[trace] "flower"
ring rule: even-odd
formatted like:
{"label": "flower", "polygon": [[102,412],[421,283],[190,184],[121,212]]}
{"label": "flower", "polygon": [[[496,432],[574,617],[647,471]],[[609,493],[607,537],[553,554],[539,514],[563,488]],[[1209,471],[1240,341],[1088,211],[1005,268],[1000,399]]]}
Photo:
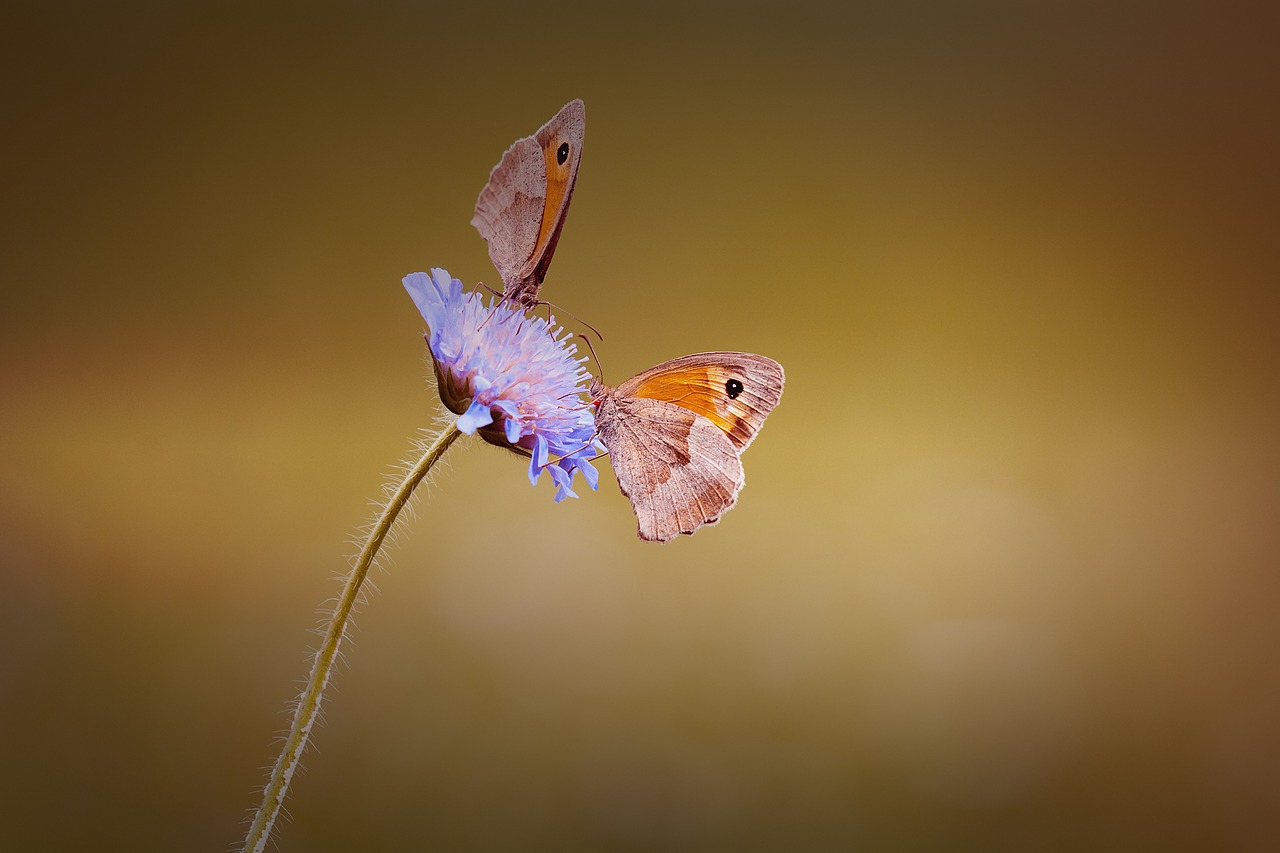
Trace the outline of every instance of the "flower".
{"label": "flower", "polygon": [[[442,402],[457,417],[458,430],[530,457],[529,478],[534,485],[545,470],[557,487],[555,501],[577,496],[571,488],[574,473],[580,470],[591,489],[597,489],[598,473],[588,459],[604,449],[595,438],[594,419],[581,397],[590,378],[562,326],[552,329],[552,322],[524,315],[518,306],[503,300],[486,302],[478,292],[463,292],[461,281],[434,267],[429,274],[418,272],[406,276],[402,282],[429,326],[428,342]],[[561,457],[547,464],[552,454]]]}

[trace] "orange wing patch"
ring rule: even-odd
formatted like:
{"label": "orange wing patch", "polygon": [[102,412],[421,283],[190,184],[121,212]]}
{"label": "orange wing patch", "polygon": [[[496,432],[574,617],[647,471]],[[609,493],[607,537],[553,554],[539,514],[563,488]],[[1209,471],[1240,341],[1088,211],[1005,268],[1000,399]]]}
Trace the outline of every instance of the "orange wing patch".
{"label": "orange wing patch", "polygon": [[559,215],[566,194],[570,187],[572,152],[567,152],[563,163],[558,162],[560,147],[571,144],[562,136],[558,134],[543,145],[542,152],[544,157],[546,174],[546,192],[541,225],[534,254],[546,246],[561,219]]}
{"label": "orange wing patch", "polygon": [[541,221],[534,250],[523,272],[525,279],[534,278],[539,285],[544,278],[559,237],[571,201],[583,143],[583,118],[581,101],[572,101],[556,117],[535,134],[535,139],[541,150],[545,188]]}
{"label": "orange wing patch", "polygon": [[730,377],[729,372],[715,366],[700,366],[654,376],[646,380],[635,389],[632,396],[666,401],[705,417],[734,440],[735,445],[740,445],[747,438],[750,431],[745,417],[734,411],[726,390],[726,383]]}
{"label": "orange wing patch", "polygon": [[771,359],[748,353],[719,352],[697,354],[676,359],[657,366],[627,381],[618,389],[623,395],[661,400],[672,403],[704,417],[725,433],[740,452],[750,445],[769,412],[777,405],[782,392],[783,376],[781,367]]}

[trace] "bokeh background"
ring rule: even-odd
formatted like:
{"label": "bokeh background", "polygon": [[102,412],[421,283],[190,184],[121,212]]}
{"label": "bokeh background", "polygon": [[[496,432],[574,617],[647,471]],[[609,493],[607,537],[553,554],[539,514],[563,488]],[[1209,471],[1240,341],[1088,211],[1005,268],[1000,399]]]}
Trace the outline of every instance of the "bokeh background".
{"label": "bokeh background", "polygon": [[239,840],[316,640],[312,633],[385,479],[436,418],[418,317],[399,278],[437,264],[469,283],[498,281],[469,219],[475,197],[502,151],[576,96],[587,102],[587,142],[575,200],[543,294],[605,332],[599,355],[613,384],[661,360],[709,348],[758,350],[787,367],[787,393],[745,460],[749,485],[721,525],[663,547],[636,541],[632,513],[607,472],[599,492],[556,506],[547,483],[530,489],[522,461],[474,441],[458,444],[377,575],[278,836],[280,850],[1276,849],[1280,841],[1280,576],[1277,15],[1244,5],[1155,3],[658,3],[635,8],[532,4],[13,3],[2,15],[4,228],[0,231],[0,844],[11,850],[226,850]]}

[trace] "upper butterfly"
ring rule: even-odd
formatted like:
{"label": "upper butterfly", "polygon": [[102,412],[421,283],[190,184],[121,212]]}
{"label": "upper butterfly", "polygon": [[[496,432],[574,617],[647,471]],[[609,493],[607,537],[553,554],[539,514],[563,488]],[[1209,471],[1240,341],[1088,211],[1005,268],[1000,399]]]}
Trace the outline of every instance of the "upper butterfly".
{"label": "upper butterfly", "polygon": [[620,489],[630,500],[638,520],[638,533],[641,539],[665,542],[680,534],[691,534],[705,524],[713,524],[734,505],[745,480],[740,456],[759,431],[765,419],[780,400],[785,376],[780,364],[764,356],[739,352],[713,352],[691,355],[665,362],[629,379],[615,389],[594,380],[591,389],[597,431],[608,452]]}
{"label": "upper butterfly", "polygon": [[538,291],[545,277],[570,205],[580,161],[585,129],[585,108],[582,101],[575,99],[567,104],[532,136],[519,139],[510,147],[492,170],[487,183],[478,197],[471,223],[488,243],[489,254],[503,281],[503,295],[528,309],[536,305]]}

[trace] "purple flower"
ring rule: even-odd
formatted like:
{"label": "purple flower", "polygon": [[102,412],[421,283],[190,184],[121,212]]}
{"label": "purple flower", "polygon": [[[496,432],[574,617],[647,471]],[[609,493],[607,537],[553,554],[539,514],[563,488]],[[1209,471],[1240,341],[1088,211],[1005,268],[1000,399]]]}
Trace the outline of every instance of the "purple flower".
{"label": "purple flower", "polygon": [[[490,300],[488,305],[478,292],[463,292],[462,283],[443,269],[433,268],[430,275],[420,272],[407,275],[402,282],[429,326],[428,342],[442,402],[457,417],[458,430],[530,457],[529,478],[534,485],[545,470],[557,487],[555,501],[577,496],[571,488],[574,472],[580,470],[591,489],[597,488],[598,473],[587,459],[603,449],[594,437],[594,419],[581,397],[590,376],[576,357],[577,347],[569,344],[570,334],[537,317],[526,316],[514,303]],[[547,465],[551,455],[562,457]]]}

